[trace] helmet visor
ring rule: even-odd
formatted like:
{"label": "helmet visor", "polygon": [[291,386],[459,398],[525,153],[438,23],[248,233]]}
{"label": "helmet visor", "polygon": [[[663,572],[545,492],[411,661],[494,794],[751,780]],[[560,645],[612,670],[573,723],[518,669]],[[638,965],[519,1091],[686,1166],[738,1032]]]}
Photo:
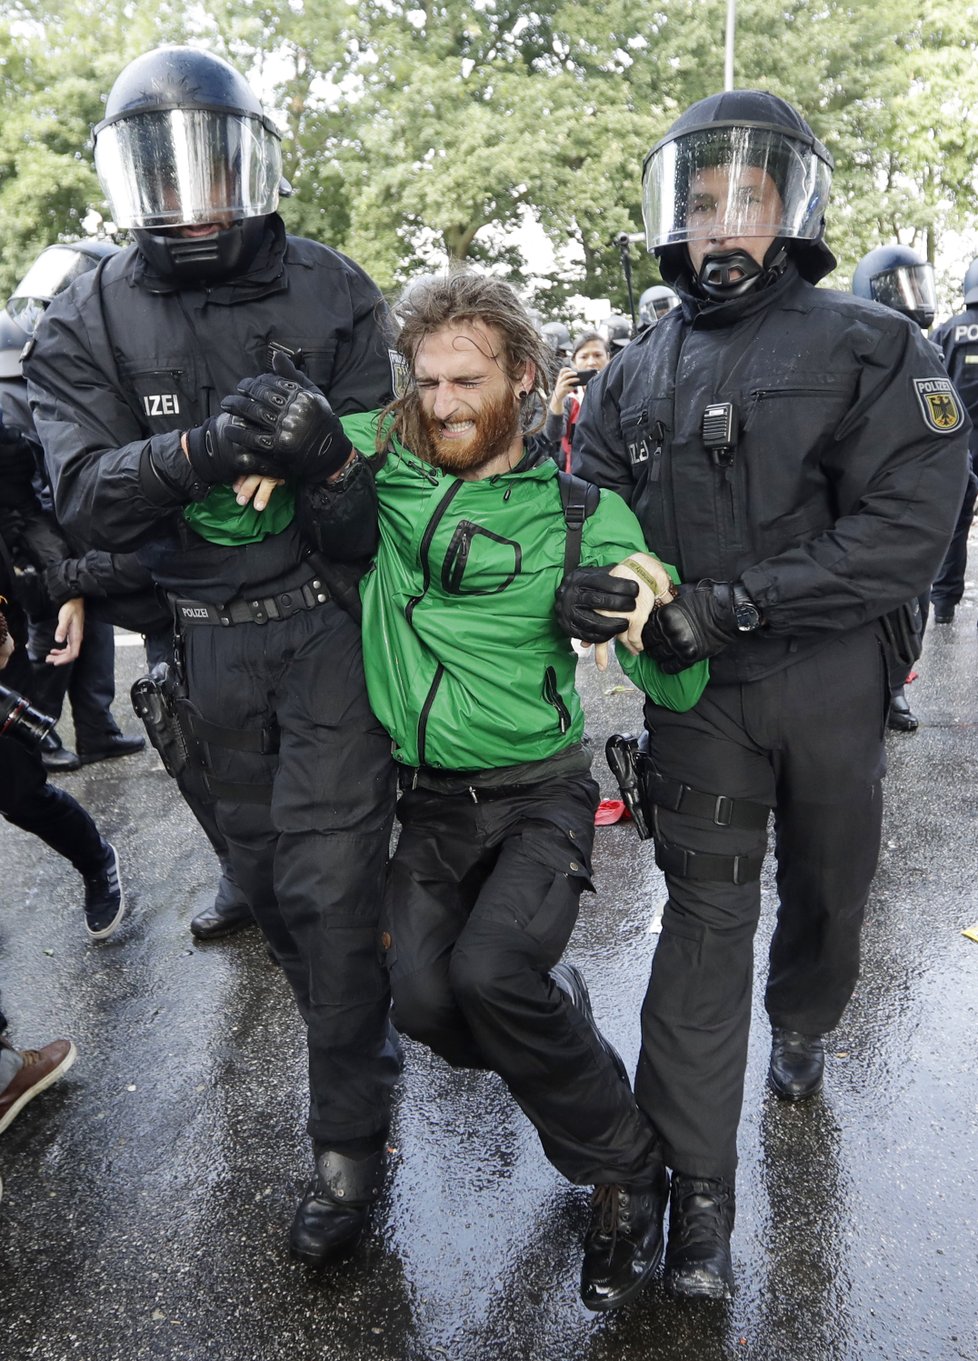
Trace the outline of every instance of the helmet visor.
{"label": "helmet visor", "polygon": [[917,264],[897,266],[871,277],[870,283],[872,296],[874,300],[893,309],[910,313],[936,313],[936,292],[933,267],[928,261]]}
{"label": "helmet visor", "polygon": [[218,222],[223,225],[273,212],[277,205],[282,166],[280,140],[261,119],[234,113],[201,109],[174,109],[139,112],[104,126],[96,133],[95,168],[118,227],[145,229]]}
{"label": "helmet visor", "polygon": [[831,182],[831,166],[803,141],[766,128],[714,125],[660,143],[647,155],[643,171],[643,211],[648,249],[699,240],[756,237],[818,238]]}
{"label": "helmet visor", "polygon": [[76,249],[56,245],[43,250],[18,285],[7,304],[7,310],[21,328],[31,334],[48,303],[77,277],[93,268],[97,263],[96,259]]}

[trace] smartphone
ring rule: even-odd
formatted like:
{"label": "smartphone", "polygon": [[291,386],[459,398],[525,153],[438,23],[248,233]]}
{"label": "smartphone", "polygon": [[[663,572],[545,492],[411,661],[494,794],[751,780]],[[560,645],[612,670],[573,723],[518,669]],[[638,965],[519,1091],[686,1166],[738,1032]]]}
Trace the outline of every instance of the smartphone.
{"label": "smartphone", "polygon": [[579,386],[584,386],[597,374],[598,370],[588,369],[590,370],[577,370],[577,381]]}

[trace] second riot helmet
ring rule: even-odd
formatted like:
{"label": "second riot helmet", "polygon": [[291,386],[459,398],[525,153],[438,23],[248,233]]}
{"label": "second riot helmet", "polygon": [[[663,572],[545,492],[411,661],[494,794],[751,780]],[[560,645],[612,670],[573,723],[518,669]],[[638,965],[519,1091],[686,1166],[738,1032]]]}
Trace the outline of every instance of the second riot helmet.
{"label": "second riot helmet", "polygon": [[83,239],[69,243],[60,243],[47,247],[40,253],[16,287],[7,304],[8,313],[26,333],[33,333],[41,316],[51,300],[69,286],[78,276],[96,268],[101,260],[118,252],[120,248],[113,242],[96,239]]}
{"label": "second riot helmet", "polygon": [[[94,129],[95,167],[117,226],[133,229],[141,250],[156,270],[179,279],[218,279],[246,269],[261,243],[265,217],[277,209],[282,171],[280,136],[245,79],[221,57],[187,46],[164,46],[139,56],[120,73],[110,92],[102,121]],[[216,225],[218,231],[207,234],[175,230]]]}
{"label": "second riot helmet", "polygon": [[874,301],[910,317],[924,330],[932,326],[936,312],[936,291],[933,265],[909,247],[899,245],[879,246],[859,260],[852,277],[852,291],[855,296]]}

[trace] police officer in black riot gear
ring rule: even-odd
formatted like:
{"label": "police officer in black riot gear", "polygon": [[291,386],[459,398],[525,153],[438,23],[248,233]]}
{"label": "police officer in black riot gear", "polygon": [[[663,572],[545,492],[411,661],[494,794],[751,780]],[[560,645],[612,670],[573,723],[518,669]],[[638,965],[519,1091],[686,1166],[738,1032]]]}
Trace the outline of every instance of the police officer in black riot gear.
{"label": "police officer in black riot gear", "polygon": [[[926,332],[933,323],[936,309],[936,289],[933,265],[909,247],[897,244],[877,247],[859,261],[852,275],[852,292],[857,297],[879,303],[907,316]],[[894,731],[913,732],[920,726],[906,696],[907,669],[903,659],[895,655],[890,674],[890,700],[886,726]],[[925,591],[911,607],[919,640],[915,651],[919,656],[929,605],[929,591]]]}
{"label": "police officer in black riot gear", "polygon": [[[645,712],[651,755],[643,776],[658,863],[667,876],[668,900],[643,1013],[636,1095],[661,1137],[672,1176],[665,1285],[680,1297],[721,1298],[730,1295],[736,1137],[742,1102],[760,875],[773,808],[779,901],[765,999],[773,1031],[769,1082],[783,1100],[810,1098],[823,1084],[823,1035],[837,1024],[858,977],[860,927],[878,856],[884,754],[887,616],[923,589],[945,550],[963,485],[967,419],[933,349],[908,319],[813,285],[835,266],[822,235],[833,160],[792,106],[765,92],[731,91],[693,104],[650,152],[644,166],[644,212],[648,244],[682,303],[630,344],[591,384],[575,437],[584,476],[625,496],[663,557],[677,564],[685,585],[644,626],[643,645],[669,670],[710,657],[711,681],[695,709],[682,715]],[[564,593],[580,620],[589,607],[631,610],[608,577],[579,574]]]}
{"label": "police officer in black riot gear", "polygon": [[[37,604],[50,607],[49,617],[31,613],[27,652],[33,664],[31,696],[40,709],[60,720],[66,697],[70,702],[77,751],[70,751],[53,729],[41,743],[41,757],[48,771],[64,772],[98,761],[130,755],[145,748],[145,738],[122,733],[110,708],[115,700],[115,623],[146,632],[166,621],[149,576],[131,556],[87,550],[68,557],[48,572]],[[0,408],[9,427],[20,429],[37,455],[34,476],[41,507],[50,512],[50,495],[43,469],[43,455],[34,430],[19,356],[50,301],[80,275],[120,248],[110,241],[85,239],[46,247],[23,276],[7,303],[7,314],[19,339],[9,375],[0,385]],[[58,609],[64,598],[86,596],[87,612],[85,636],[78,659],[68,668],[52,668],[43,661],[54,645]]]}
{"label": "police officer in black riot gear", "polygon": [[963,595],[968,541],[978,495],[978,258],[969,265],[965,275],[963,289],[965,310],[940,325],[930,338],[942,352],[947,370],[958,394],[973,423],[970,439],[970,473],[949,548],[931,588],[933,619],[936,624],[953,623],[955,610]]}
{"label": "police officer in black riot gear", "polygon": [[[236,884],[243,885],[272,952],[284,969],[307,1027],[315,1172],[291,1225],[291,1248],[304,1261],[319,1266],[359,1238],[382,1180],[391,1092],[400,1064],[388,1020],[389,996],[374,944],[395,796],[389,742],[367,706],[357,625],[331,595],[327,563],[311,560],[302,526],[315,509],[316,484],[333,469],[329,416],[382,406],[392,394],[392,364],[381,331],[383,306],[376,285],[350,260],[325,245],[287,235],[276,210],[282,181],[279,136],[244,79],[221,59],[195,49],[167,46],[136,59],[118,76],[95,134],[95,163],[117,224],[133,231],[137,243],[79,280],[47,309],[24,367],[61,519],[70,531],[99,545],[136,550],[172,602],[180,674],[172,694],[201,791],[210,799]],[[221,404],[245,380],[266,371],[275,353],[285,354],[324,397],[314,401],[298,385],[251,446]],[[252,471],[285,479],[260,506],[233,485]]]}

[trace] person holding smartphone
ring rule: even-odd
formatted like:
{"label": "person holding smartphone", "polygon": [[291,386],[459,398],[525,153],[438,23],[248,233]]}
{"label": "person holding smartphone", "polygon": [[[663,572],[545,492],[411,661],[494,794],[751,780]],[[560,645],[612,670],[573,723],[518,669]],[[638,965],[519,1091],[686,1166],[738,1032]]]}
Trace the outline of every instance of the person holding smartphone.
{"label": "person holding smartphone", "polygon": [[543,437],[556,448],[555,458],[561,468],[568,472],[574,471],[572,449],[574,432],[587,382],[608,365],[610,358],[607,342],[598,332],[593,330],[582,333],[575,341],[571,354],[570,366],[560,368],[550,400]]}

